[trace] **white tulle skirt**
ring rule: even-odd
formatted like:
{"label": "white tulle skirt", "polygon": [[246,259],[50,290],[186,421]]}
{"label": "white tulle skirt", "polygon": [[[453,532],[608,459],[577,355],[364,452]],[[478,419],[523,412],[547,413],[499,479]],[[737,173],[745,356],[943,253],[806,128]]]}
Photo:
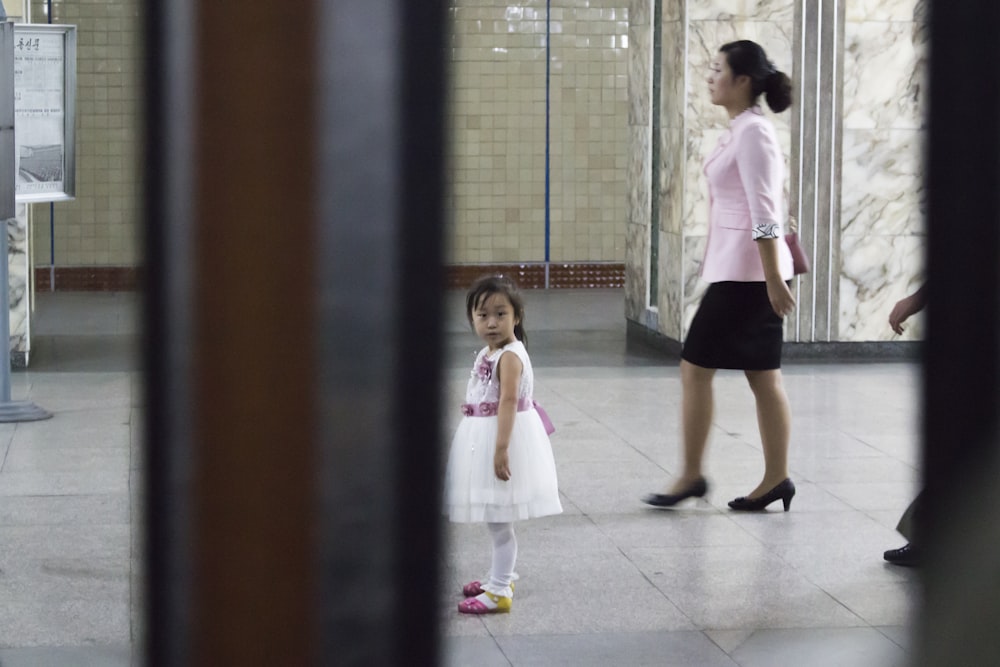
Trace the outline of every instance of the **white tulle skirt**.
{"label": "white tulle skirt", "polygon": [[445,478],[444,509],[451,521],[502,523],[562,513],[556,470],[550,441],[538,413],[533,409],[516,413],[508,453],[511,477],[507,482],[495,477],[493,461],[498,421],[496,417],[464,417],[458,427],[451,446]]}

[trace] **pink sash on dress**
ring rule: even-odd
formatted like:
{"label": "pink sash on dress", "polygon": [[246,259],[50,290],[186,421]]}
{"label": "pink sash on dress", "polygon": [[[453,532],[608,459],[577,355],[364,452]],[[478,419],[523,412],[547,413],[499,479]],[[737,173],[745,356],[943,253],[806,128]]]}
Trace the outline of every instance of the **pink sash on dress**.
{"label": "pink sash on dress", "polygon": [[[461,405],[461,410],[463,415],[468,416],[489,417],[497,415],[498,406],[498,402],[483,402],[478,404],[472,404],[466,403]],[[522,412],[534,408],[539,415],[547,434],[551,435],[555,430],[554,426],[544,409],[536,402],[530,399],[524,398],[518,400],[517,411]]]}

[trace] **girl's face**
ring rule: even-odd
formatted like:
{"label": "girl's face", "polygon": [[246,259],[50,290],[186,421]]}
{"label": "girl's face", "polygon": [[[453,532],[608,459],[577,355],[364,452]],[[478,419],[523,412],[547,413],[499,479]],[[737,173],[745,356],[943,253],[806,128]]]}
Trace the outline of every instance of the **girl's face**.
{"label": "girl's face", "polygon": [[728,63],[726,53],[718,52],[710,63],[710,70],[707,79],[712,104],[723,106],[731,111],[735,109],[741,110],[749,105],[749,77],[745,76],[734,77]]}
{"label": "girl's face", "polygon": [[472,317],[476,334],[488,345],[491,350],[495,350],[514,341],[515,337],[514,328],[519,324],[519,320],[515,315],[515,309],[506,295],[499,293],[494,293],[483,298],[473,311]]}

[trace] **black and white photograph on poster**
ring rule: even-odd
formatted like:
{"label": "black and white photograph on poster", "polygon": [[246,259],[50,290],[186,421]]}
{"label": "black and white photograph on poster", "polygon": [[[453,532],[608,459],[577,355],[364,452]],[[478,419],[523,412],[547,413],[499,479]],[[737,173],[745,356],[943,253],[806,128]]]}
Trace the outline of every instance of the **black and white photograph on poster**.
{"label": "black and white photograph on poster", "polygon": [[[19,25],[15,27],[14,50],[15,146],[16,177],[15,194],[18,201],[51,201],[72,198],[74,194],[72,171],[73,140],[72,123],[72,94],[75,90],[75,27],[59,25],[55,31],[49,26]],[[66,28],[72,28],[72,54],[68,57]],[[73,64],[72,74],[67,66],[69,61]]]}

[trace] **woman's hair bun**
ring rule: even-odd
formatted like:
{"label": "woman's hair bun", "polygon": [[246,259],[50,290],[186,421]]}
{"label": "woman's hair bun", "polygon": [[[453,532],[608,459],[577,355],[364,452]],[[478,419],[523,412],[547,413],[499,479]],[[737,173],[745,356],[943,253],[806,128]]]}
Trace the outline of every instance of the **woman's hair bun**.
{"label": "woman's hair bun", "polygon": [[768,105],[774,112],[779,113],[790,107],[792,103],[792,84],[790,79],[784,72],[776,70],[770,73],[765,82],[764,93]]}

